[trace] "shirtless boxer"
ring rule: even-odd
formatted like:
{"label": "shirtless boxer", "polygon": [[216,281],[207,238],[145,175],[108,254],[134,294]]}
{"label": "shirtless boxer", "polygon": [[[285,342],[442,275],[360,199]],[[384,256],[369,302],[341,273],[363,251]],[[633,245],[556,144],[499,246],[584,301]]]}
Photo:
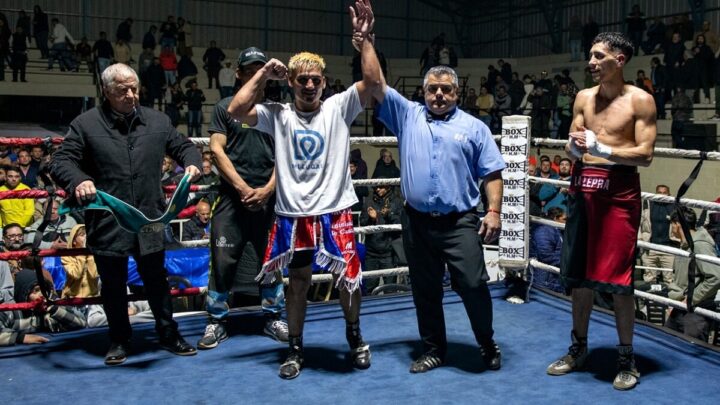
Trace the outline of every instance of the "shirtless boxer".
{"label": "shirtless boxer", "polygon": [[621,390],[633,389],[639,381],[639,374],[635,365],[632,344],[634,321],[633,273],[641,208],[641,193],[637,166],[649,166],[652,160],[656,135],[656,112],[653,96],[635,86],[624,84],[623,69],[633,54],[633,45],[623,33],[601,33],[594,39],[590,54],[589,67],[593,78],[599,85],[580,92],[576,98],[569,143],[566,147],[567,154],[575,160],[568,197],[568,214],[561,260],[561,279],[566,289],[571,292],[573,327],[571,335],[572,343],[567,354],[546,368],[549,375],[564,375],[582,367],[588,353],[587,344],[589,320],[593,304],[593,290],[612,294],[619,341],[618,372],[612,387]]}

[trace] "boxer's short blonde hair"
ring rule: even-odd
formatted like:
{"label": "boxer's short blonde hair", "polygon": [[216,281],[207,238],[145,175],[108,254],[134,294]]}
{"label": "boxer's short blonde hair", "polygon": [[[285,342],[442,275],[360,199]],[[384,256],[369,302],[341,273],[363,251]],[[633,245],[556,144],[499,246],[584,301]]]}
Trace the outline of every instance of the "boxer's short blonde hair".
{"label": "boxer's short blonde hair", "polygon": [[308,52],[301,52],[291,57],[288,64],[289,77],[294,78],[298,72],[303,71],[319,69],[324,74],[326,65],[324,59],[319,55]]}

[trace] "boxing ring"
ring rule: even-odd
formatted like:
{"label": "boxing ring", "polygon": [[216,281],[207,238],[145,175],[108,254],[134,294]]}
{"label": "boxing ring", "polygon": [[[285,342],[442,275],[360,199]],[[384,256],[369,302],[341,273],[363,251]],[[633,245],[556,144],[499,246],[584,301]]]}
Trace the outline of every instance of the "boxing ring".
{"label": "boxing ring", "polygon": [[[591,398],[598,403],[673,403],[685,398],[701,404],[718,402],[717,373],[720,369],[720,353],[705,345],[640,320],[636,325],[634,342],[637,365],[642,374],[641,383],[633,391],[619,392],[610,387],[614,377],[617,336],[613,314],[602,310],[592,312],[587,370],[560,377],[547,376],[545,368],[568,348],[571,325],[571,302],[553,293],[535,289],[525,305],[515,305],[502,300],[506,290],[501,283],[491,283],[496,337],[503,354],[503,368],[496,372],[485,370],[460,298],[448,289],[444,302],[449,348],[445,365],[429,373],[412,375],[407,371],[412,360],[421,354],[413,302],[409,293],[364,298],[361,313],[363,334],[373,350],[373,364],[369,370],[354,370],[347,356],[342,312],[336,302],[309,304],[304,336],[306,361],[301,378],[289,381],[277,378],[277,369],[288,348],[262,335],[263,319],[259,306],[232,310],[228,322],[231,338],[214,350],[200,351],[196,357],[179,357],[158,348],[152,323],[134,324],[133,346],[128,362],[119,367],[107,367],[101,362],[108,345],[107,329],[100,328],[52,334],[50,343],[0,348],[0,390],[6,398],[27,403],[171,403],[211,403],[223,401],[291,403],[352,404],[413,402],[426,403],[582,403]],[[528,183],[548,180],[529,177],[524,169],[531,143],[553,145],[561,141],[531,140],[526,117],[512,117],[504,123],[500,146],[508,164],[502,213],[503,226],[496,263],[506,269],[523,269],[530,265],[551,271],[557,270],[528,256],[529,223],[549,221],[529,216],[527,200]],[[182,335],[193,344],[203,335],[206,318],[202,313],[177,316]],[[388,145],[397,141],[392,137],[380,138],[350,138],[353,143]],[[636,290],[637,296],[680,308],[685,304]],[[407,274],[407,267],[366,272],[365,277]],[[358,234],[400,230],[399,225],[356,228]],[[720,211],[720,204],[684,199],[687,206]],[[397,179],[355,181],[355,185],[399,184]],[[41,251],[44,256],[83,253],[83,251]],[[718,321],[719,313],[697,309],[698,313]],[[667,202],[666,197],[643,193],[643,198]],[[329,281],[330,275],[313,275],[314,282]],[[196,294],[198,290],[176,290],[175,295]],[[667,247],[638,244],[644,248],[666,251]],[[720,263],[718,259],[698,255],[697,259]],[[208,243],[202,241],[186,244],[192,247]],[[197,143],[207,143],[207,139],[193,139]],[[704,158],[720,159],[712,154]],[[688,254],[680,250],[668,253]]]}

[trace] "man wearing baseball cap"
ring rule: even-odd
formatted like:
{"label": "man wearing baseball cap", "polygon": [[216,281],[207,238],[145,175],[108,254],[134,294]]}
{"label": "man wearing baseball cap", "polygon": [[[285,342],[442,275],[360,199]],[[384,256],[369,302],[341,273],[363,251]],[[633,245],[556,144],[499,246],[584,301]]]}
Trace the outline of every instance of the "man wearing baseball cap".
{"label": "man wearing baseball cap", "polygon": [[[275,181],[274,138],[232,119],[227,110],[232,96],[221,100],[216,104],[209,130],[210,144],[220,176],[219,194],[213,205],[210,232],[211,262],[206,309],[210,318],[204,334],[198,343],[198,349],[211,349],[228,338],[226,320],[229,310],[228,301],[234,282],[238,278],[244,281],[243,285],[251,284],[257,286],[254,280],[259,271],[273,217]],[[280,317],[285,304],[282,278],[278,277],[276,283],[260,285],[259,291],[263,311],[267,317],[264,333],[281,342],[288,342],[288,326]],[[267,61],[266,53],[255,47],[250,47],[240,52],[236,77],[245,84]],[[239,265],[248,242],[257,257],[251,267]],[[244,295],[257,296],[257,287],[253,287],[246,291],[235,291]],[[261,91],[256,102],[261,102],[265,97]]]}

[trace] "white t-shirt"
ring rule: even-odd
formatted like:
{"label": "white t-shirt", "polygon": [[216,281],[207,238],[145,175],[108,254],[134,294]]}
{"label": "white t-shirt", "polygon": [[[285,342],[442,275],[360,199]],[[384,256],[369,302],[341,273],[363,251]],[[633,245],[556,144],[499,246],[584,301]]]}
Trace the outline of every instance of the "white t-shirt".
{"label": "white t-shirt", "polygon": [[350,125],[363,109],[355,84],[345,91],[334,95],[323,102],[318,110],[308,113],[297,111],[292,103],[264,103],[256,105],[258,124],[253,128],[268,134],[274,134],[275,139],[276,201],[276,213],[284,216],[295,217],[311,216],[334,212],[347,208],[358,202],[353,188],[349,167],[349,147]]}

